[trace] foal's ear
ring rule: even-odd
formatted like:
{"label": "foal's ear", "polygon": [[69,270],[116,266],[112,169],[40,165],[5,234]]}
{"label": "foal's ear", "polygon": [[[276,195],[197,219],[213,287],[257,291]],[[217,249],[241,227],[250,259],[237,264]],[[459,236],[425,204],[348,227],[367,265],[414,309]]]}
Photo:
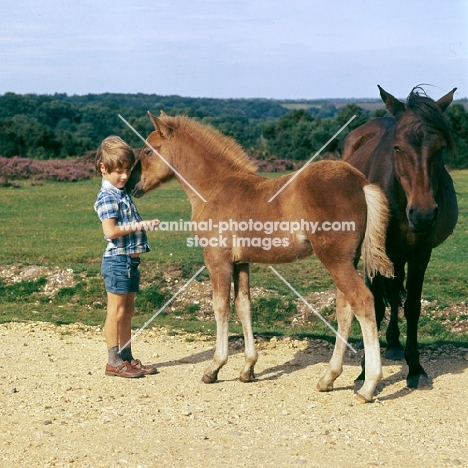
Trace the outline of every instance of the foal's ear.
{"label": "foal's ear", "polygon": [[388,93],[382,88],[378,84],[379,92],[380,90],[380,95],[383,101],[386,105],[386,107],[391,114],[397,119],[406,109],[404,104],[389,93]]}
{"label": "foal's ear", "polygon": [[437,101],[437,104],[443,113],[444,112],[452,102],[453,100],[454,94],[457,89],[458,88],[454,88],[454,89],[442,97]]}
{"label": "foal's ear", "polygon": [[[148,111],[148,114],[151,121],[156,131],[158,131],[162,137],[166,138],[170,136],[172,132],[172,129],[159,118],[155,116]],[[161,116],[166,116],[166,114],[162,113],[161,112]]]}

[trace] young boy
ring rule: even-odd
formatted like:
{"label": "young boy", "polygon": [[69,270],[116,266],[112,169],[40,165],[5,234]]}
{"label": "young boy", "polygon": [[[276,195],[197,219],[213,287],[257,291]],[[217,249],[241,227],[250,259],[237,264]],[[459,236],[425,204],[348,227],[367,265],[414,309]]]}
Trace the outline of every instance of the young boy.
{"label": "young boy", "polygon": [[[105,371],[106,375],[134,378],[157,373],[155,365],[143,365],[140,360],[133,358],[130,342],[131,338],[131,320],[134,313],[135,293],[139,291],[139,272],[140,254],[150,250],[147,241],[146,233],[139,224],[142,220],[135,206],[125,188],[135,158],[132,149],[118,136],[111,136],[103,140],[97,151],[95,163],[97,171],[102,174],[102,186],[94,206],[100,220],[107,245],[102,258],[102,273],[106,287],[108,303],[104,331],[108,352],[108,361]],[[146,227],[154,227],[159,224],[159,220],[146,221]]]}

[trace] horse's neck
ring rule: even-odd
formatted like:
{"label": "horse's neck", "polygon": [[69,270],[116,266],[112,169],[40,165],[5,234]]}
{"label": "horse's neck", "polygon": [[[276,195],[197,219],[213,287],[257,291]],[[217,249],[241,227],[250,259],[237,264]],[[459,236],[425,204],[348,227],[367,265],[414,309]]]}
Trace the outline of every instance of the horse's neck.
{"label": "horse's neck", "polygon": [[395,172],[395,164],[393,151],[394,127],[390,127],[383,133],[382,137],[370,154],[369,163],[370,161],[370,170],[367,174],[369,181],[378,183],[387,194],[393,189],[395,185],[400,185]]}
{"label": "horse's neck", "polygon": [[243,171],[229,167],[229,162],[223,161],[222,156],[218,157],[211,155],[202,148],[197,148],[190,145],[187,145],[178,152],[179,156],[173,163],[176,170],[176,177],[193,206],[201,202],[214,200],[219,192],[227,189],[227,186]]}
{"label": "horse's neck", "polygon": [[440,210],[438,223],[434,240],[434,246],[436,246],[443,241],[453,232],[458,220],[458,204],[455,190],[452,179],[445,167],[442,167],[439,177],[437,193],[436,193],[435,198],[439,206]]}

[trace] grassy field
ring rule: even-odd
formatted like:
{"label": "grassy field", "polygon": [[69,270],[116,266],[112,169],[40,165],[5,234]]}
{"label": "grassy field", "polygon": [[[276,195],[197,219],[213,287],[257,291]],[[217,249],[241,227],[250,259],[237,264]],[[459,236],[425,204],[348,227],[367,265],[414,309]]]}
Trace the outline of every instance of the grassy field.
{"label": "grassy field", "polygon": [[[81,322],[98,325],[103,323],[105,315],[105,291],[99,273],[102,252],[105,246],[99,221],[93,209],[95,198],[100,186],[100,179],[96,179],[74,183],[46,183],[36,186],[24,181],[20,189],[0,188],[0,266],[17,265],[41,265],[73,269],[77,285],[62,290],[52,299],[41,294],[45,278],[8,284],[0,279],[0,321],[21,320],[45,320],[60,323]],[[441,246],[435,250],[426,276],[424,298],[432,303],[434,310],[466,301],[467,277],[466,247],[468,243],[468,171],[456,171],[453,175],[459,196],[460,212],[459,223],[454,234]],[[186,242],[189,232],[148,232],[152,252],[144,255],[141,269],[146,285],[137,297],[137,314],[134,321],[134,326],[140,326],[175,292],[167,290],[163,277],[165,271],[176,263],[183,272],[181,284],[191,277],[203,263],[202,249],[186,247]],[[317,321],[298,329],[289,327],[290,317],[295,311],[293,293],[264,265],[252,265],[252,285],[276,291],[281,295],[262,299],[254,303],[256,329],[257,333],[277,333],[330,335]],[[158,218],[164,221],[190,220],[190,204],[177,184],[172,182],[136,201],[139,210],[144,219]],[[329,275],[317,259],[311,258],[294,264],[279,265],[275,267],[302,295],[334,288]],[[213,332],[214,323],[194,320],[196,305],[186,310],[176,312],[183,320],[174,320],[174,314],[160,314],[155,323],[193,330]],[[454,336],[434,320],[423,323],[427,340],[467,338]],[[240,332],[239,325],[233,324],[233,331]],[[197,279],[208,279],[204,271]],[[325,311],[332,320],[333,310]]]}

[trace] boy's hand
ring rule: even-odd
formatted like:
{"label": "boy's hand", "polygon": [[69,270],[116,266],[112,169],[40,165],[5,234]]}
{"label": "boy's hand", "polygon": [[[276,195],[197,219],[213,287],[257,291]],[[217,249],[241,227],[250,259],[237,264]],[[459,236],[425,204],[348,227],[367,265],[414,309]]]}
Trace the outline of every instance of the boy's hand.
{"label": "boy's hand", "polygon": [[153,219],[155,220],[146,221],[146,225],[147,225],[149,230],[153,230],[160,224],[160,220],[158,219]]}

